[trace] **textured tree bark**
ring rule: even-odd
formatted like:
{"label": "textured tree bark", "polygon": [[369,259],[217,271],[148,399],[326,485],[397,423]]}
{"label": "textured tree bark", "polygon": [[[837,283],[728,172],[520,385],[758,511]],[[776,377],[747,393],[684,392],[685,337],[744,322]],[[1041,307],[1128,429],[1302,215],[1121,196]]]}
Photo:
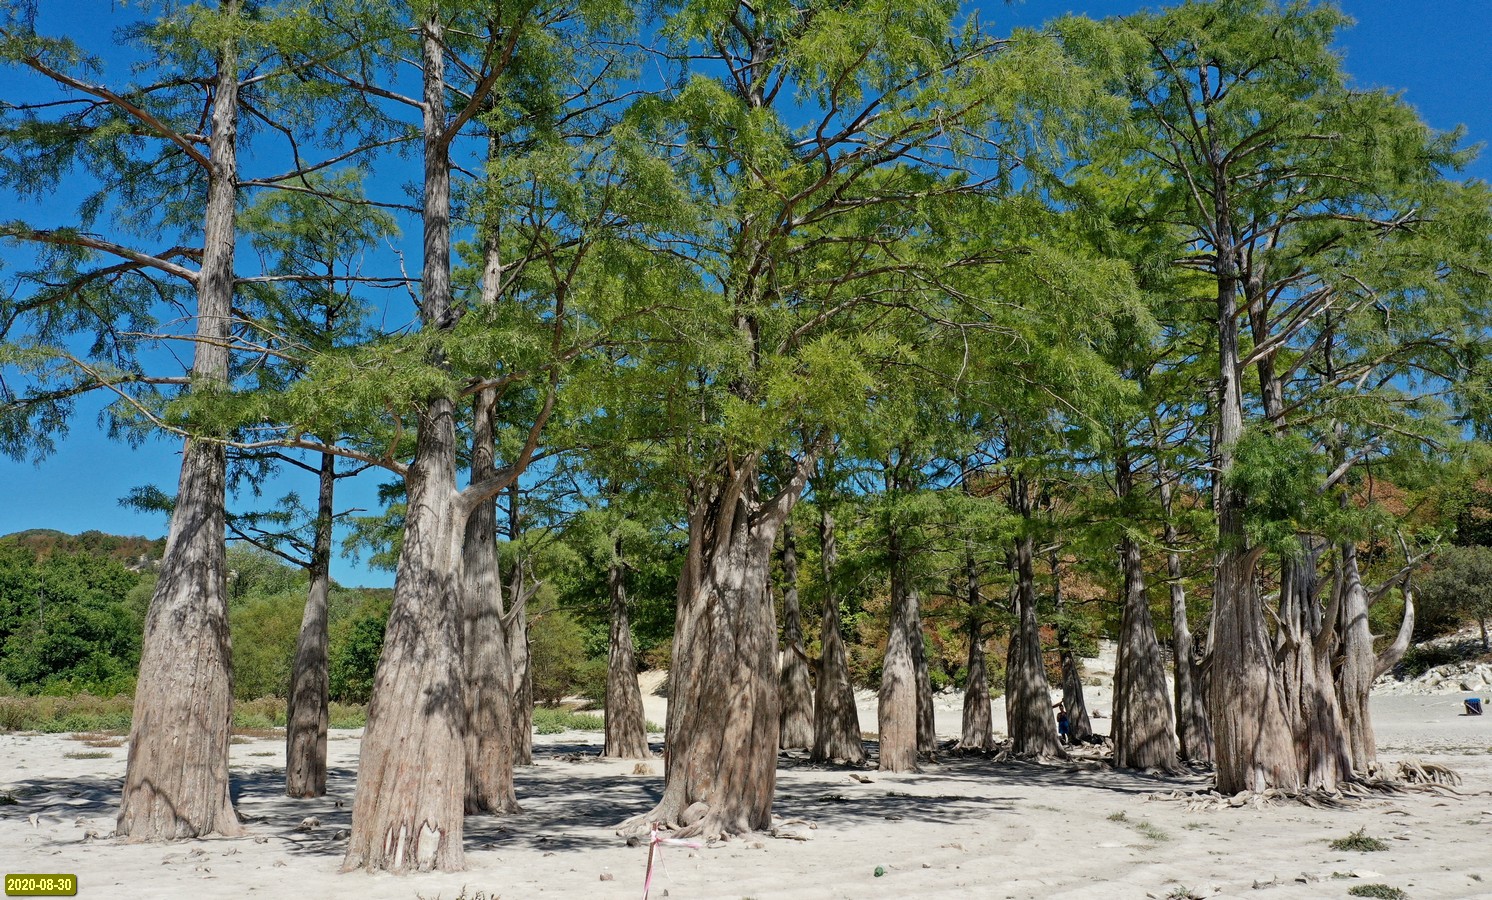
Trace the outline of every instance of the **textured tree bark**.
{"label": "textured tree bark", "polygon": [[[1113,729],[1116,768],[1173,770],[1177,769],[1177,749],[1171,705],[1166,689],[1166,678],[1146,594],[1140,548],[1128,534],[1120,542],[1125,596],[1116,672]],[[1122,463],[1120,483],[1125,481]]]}
{"label": "textured tree bark", "polygon": [[[419,413],[414,459],[406,473],[407,505],[404,538],[397,569],[393,603],[362,744],[349,845],[342,869],[455,871],[464,868],[463,817],[466,788],[466,670],[463,663],[464,587],[459,577],[466,527],[456,488],[455,408],[451,399],[437,395]],[[445,142],[445,94],[442,26],[434,12],[421,25],[424,96],[424,253],[420,318],[426,328],[448,327],[452,319],[449,257],[450,165]]]}
{"label": "textured tree bark", "polygon": [[[231,654],[226,593],[225,512],[226,459],[222,445],[189,438],[184,447],[177,497],[159,577],[146,618],[117,834],[131,841],[156,841],[216,834],[233,836],[243,833],[229,796],[229,749],[232,713]],[[214,391],[227,386],[229,367],[228,341],[234,280],[237,94],[236,56],[230,40],[220,48],[212,102],[208,151],[211,167],[204,223],[204,247],[197,287],[197,332],[192,371],[195,391]],[[220,6],[226,15],[237,14],[237,0],[227,0]]]}
{"label": "textured tree bark", "polygon": [[910,592],[914,623],[913,639],[911,646],[916,681],[917,747],[919,754],[930,755],[936,752],[936,739],[934,709],[926,644],[920,613],[920,593],[914,589]]}
{"label": "textured tree bark", "polygon": [[[498,559],[496,497],[477,504],[466,524],[463,547],[463,632],[468,683],[466,698],[466,744],[467,768],[465,809],[467,814],[520,812],[512,777],[517,736],[513,725],[516,702],[512,687],[513,662],[507,640],[508,617]],[[476,485],[496,474],[495,409],[498,397],[497,389],[484,389],[473,398],[469,481]],[[501,241],[497,228],[490,221],[483,231],[483,269],[479,306],[489,310],[498,305],[502,291]],[[499,140],[489,135],[487,152],[489,164],[494,164],[500,155]]]}
{"label": "textured tree bark", "polygon": [[881,682],[878,701],[879,769],[883,771],[902,772],[916,771],[920,724],[915,644],[922,643],[916,607],[916,595],[908,582],[908,572],[899,529],[894,526],[887,530],[887,552],[890,565],[891,608],[887,647],[883,658]]}
{"label": "textured tree bark", "polygon": [[1378,676],[1377,661],[1373,648],[1373,640],[1368,619],[1368,597],[1361,581],[1356,544],[1344,541],[1338,549],[1342,578],[1340,675],[1337,684],[1351,762],[1351,768],[1357,772],[1366,772],[1376,764],[1376,744],[1368,701],[1373,682]]}
{"label": "textured tree bark", "polygon": [[819,498],[820,513],[821,564],[825,593],[821,629],[822,653],[816,687],[814,740],[811,758],[818,762],[842,760],[851,765],[864,764],[864,748],[840,625],[835,576],[837,552],[833,518],[823,498]]}
{"label": "textured tree bark", "polygon": [[[511,605],[506,614],[505,629],[511,673],[513,761],[515,765],[528,766],[534,764],[532,749],[534,699],[527,613],[528,603],[539,586],[525,578],[522,561],[515,559],[508,592]],[[516,478],[508,490],[509,504],[510,535],[515,541],[521,533],[520,502],[520,487]]]}
{"label": "textured tree bark", "polygon": [[[989,693],[983,629],[983,622],[977,614],[971,616],[968,623],[969,648],[962,720],[962,730],[959,748],[967,750],[991,750],[994,744],[991,700]],[[972,590],[977,593],[977,583]]]}
{"label": "textured tree bark", "polygon": [[286,763],[286,788],[288,796],[300,798],[317,797],[325,795],[327,740],[329,717],[328,601],[333,518],[334,514],[335,456],[322,454],[319,476],[318,509],[309,575],[310,579],[307,601],[298,637],[287,706]]}
{"label": "textured tree bark", "polygon": [[1058,618],[1057,635],[1062,675],[1063,705],[1069,720],[1069,737],[1072,742],[1084,741],[1093,734],[1092,727],[1082,683],[1081,668],[1071,641],[1070,630],[1064,620],[1063,611],[1065,600],[1061,575],[1060,561],[1057,551],[1053,550],[1049,557],[1053,587],[1054,609]]}
{"label": "textured tree bark", "polygon": [[1208,707],[1214,739],[1217,790],[1224,793],[1300,788],[1300,766],[1273,659],[1262,604],[1252,578],[1258,552],[1250,550],[1243,516],[1244,500],[1225,478],[1234,465],[1234,449],[1242,434],[1242,397],[1239,347],[1237,258],[1229,199],[1223,173],[1215,174],[1213,191],[1217,289],[1218,379],[1215,498],[1218,542],[1212,625]]}
{"label": "textured tree bark", "polygon": [[1174,699],[1176,707],[1177,734],[1182,758],[1195,763],[1208,764],[1213,760],[1213,744],[1196,657],[1194,642],[1189,626],[1186,597],[1180,554],[1176,549],[1179,543],[1179,534],[1171,518],[1172,487],[1166,474],[1162,472],[1160,490],[1163,509],[1166,518],[1164,537],[1167,548],[1167,573],[1172,621],[1172,646],[1174,658]]}
{"label": "textured tree bark", "polygon": [[[1014,753],[1049,757],[1065,757],[1058,738],[1041,649],[1033,568],[1034,539],[1028,534],[1016,539],[1014,557],[1016,574],[1015,609],[1016,621],[1010,638],[1006,678],[1007,727]],[[1018,503],[1023,503],[1025,488],[1022,484],[1015,487],[1019,497]]]}
{"label": "textured tree bark", "polygon": [[786,521],[782,527],[782,547],[784,647],[780,672],[781,714],[779,744],[781,748],[811,748],[814,741],[813,710],[813,690],[802,630],[801,613],[797,580],[797,554],[791,523]]}
{"label": "textured tree bark", "polygon": [[652,754],[647,740],[645,716],[635,661],[633,640],[629,623],[624,569],[621,560],[621,541],[618,536],[614,544],[614,558],[607,572],[610,618],[605,714],[605,735],[602,755],[606,757],[637,759],[650,758]]}
{"label": "textured tree bark", "polygon": [[[512,665],[506,631],[506,620],[497,560],[495,500],[487,500],[477,505],[466,525],[463,547],[463,622],[465,646],[466,698],[466,774],[465,811],[469,813],[511,813],[520,811],[513,780],[516,737],[513,733]],[[471,473],[473,483],[490,476],[494,470],[490,398],[483,391],[475,403]]]}
{"label": "textured tree bark", "polygon": [[690,545],[680,578],[673,653],[664,794],[655,809],[621,824],[624,832],[644,832],[655,823],[680,829],[680,835],[726,836],[770,828],[778,746],[779,704],[776,671],[776,621],[767,586],[771,552],[779,530],[800,495],[813,464],[813,452],[799,462],[796,473],[769,502],[757,500],[757,456],[738,459],[707,493],[697,493],[689,519]]}

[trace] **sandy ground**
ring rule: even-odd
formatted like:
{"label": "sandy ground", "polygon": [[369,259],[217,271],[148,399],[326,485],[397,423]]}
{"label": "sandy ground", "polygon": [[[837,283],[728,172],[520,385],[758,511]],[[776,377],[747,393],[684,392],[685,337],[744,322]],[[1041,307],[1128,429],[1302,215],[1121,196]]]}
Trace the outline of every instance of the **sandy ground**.
{"label": "sandy ground", "polygon": [[[1202,810],[1151,795],[1204,788],[1203,775],[1160,778],[1064,764],[998,763],[983,759],[945,758],[918,774],[886,775],[867,770],[870,783],[853,780],[848,769],[809,766],[799,754],[782,756],[774,813],[811,824],[808,842],[760,836],[698,850],[667,846],[653,885],[654,898],[1112,898],[1246,896],[1262,900],[1347,896],[1351,886],[1379,882],[1400,888],[1412,899],[1492,897],[1492,718],[1460,717],[1461,699],[1453,696],[1375,696],[1373,710],[1383,759],[1414,757],[1451,766],[1466,779],[1456,795],[1410,791],[1324,811],[1298,806]],[[338,873],[350,816],[359,733],[336,731],[330,744],[330,794],[314,801],[283,797],[283,740],[251,739],[232,749],[233,791],[251,834],[244,838],[129,846],[110,839],[125,765],[125,747],[92,749],[66,736],[0,734],[0,793],[16,800],[0,807],[0,861],[5,872],[66,872],[78,875],[81,897],[168,898],[306,897],[393,898],[638,898],[642,892],[648,847],[628,847],[611,826],[648,808],[660,793],[662,763],[599,761],[600,734],[570,733],[536,738],[536,765],[518,770],[517,788],[526,812],[506,818],[472,817],[466,823],[467,872],[398,876]],[[1387,852],[1334,852],[1327,843],[1361,828],[1389,843]],[[939,698],[938,732],[952,738],[959,732],[959,699]],[[863,727],[874,728],[874,701],[867,695],[861,711]],[[650,719],[663,722],[662,698],[648,697]],[[1106,690],[1089,702],[1107,714]],[[304,832],[295,829],[311,815],[321,824]],[[108,753],[105,758],[74,758],[86,752]]]}

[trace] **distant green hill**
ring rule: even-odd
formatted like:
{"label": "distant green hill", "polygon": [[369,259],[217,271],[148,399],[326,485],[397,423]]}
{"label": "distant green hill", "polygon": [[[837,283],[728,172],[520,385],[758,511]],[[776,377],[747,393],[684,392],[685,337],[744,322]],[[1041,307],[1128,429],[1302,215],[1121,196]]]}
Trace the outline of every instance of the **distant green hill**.
{"label": "distant green hill", "polygon": [[133,571],[154,571],[163,555],[166,541],[164,537],[151,539],[141,536],[122,536],[91,530],[75,535],[49,529],[29,529],[0,537],[0,546],[16,546],[28,550],[38,559],[45,559],[55,554],[80,554],[118,561]]}

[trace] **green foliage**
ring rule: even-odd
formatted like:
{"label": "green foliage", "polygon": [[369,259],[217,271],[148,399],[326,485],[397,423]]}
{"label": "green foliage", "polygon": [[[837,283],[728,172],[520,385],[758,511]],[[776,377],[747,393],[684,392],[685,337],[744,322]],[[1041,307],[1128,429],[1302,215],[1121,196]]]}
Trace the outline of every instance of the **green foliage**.
{"label": "green foliage", "polygon": [[540,735],[556,734],[566,731],[600,731],[604,729],[604,721],[602,717],[591,714],[581,713],[565,708],[547,707],[541,706],[535,708],[533,715],[534,726]]}
{"label": "green foliage", "polygon": [[1429,636],[1453,629],[1468,620],[1485,621],[1492,616],[1492,547],[1474,545],[1447,548],[1436,556],[1427,575],[1418,581],[1416,633]]}
{"label": "green foliage", "polygon": [[1409,895],[1401,889],[1380,883],[1356,885],[1349,889],[1348,894],[1355,897],[1379,898],[1377,900],[1409,900]]}
{"label": "green foliage", "polygon": [[1339,851],[1374,852],[1388,851],[1389,847],[1387,843],[1379,839],[1366,835],[1365,827],[1357,830],[1347,837],[1336,839],[1330,842],[1331,849]]}
{"label": "green foliage", "polygon": [[0,544],[0,678],[22,691],[67,694],[83,691],[107,695],[132,692],[139,656],[144,612],[132,602],[133,591],[145,579],[110,557],[79,553],[55,552],[39,558],[33,550],[8,539]]}
{"label": "green foliage", "polygon": [[374,677],[381,652],[392,599],[390,591],[369,592],[340,622],[332,623],[330,642],[330,693],[332,698],[348,703],[366,703],[370,699]]}
{"label": "green foliage", "polygon": [[104,698],[85,693],[69,697],[46,696],[36,697],[0,697],[0,731],[38,731],[47,733],[117,731],[128,731],[132,717],[133,701],[127,694]]}
{"label": "green foliage", "polygon": [[582,676],[589,674],[590,684],[584,688],[594,693],[594,673],[589,673],[585,651],[585,631],[573,616],[561,609],[535,609],[530,615],[529,635],[533,689],[536,702],[556,707],[562,699],[582,689]]}

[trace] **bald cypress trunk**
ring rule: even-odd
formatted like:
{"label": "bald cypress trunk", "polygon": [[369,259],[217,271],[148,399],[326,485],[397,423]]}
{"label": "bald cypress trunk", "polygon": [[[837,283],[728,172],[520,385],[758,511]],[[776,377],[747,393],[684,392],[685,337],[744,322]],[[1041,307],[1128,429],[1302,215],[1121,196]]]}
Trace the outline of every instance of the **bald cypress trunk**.
{"label": "bald cypress trunk", "polygon": [[[361,750],[349,845],[342,869],[455,871],[463,868],[464,801],[467,787],[466,692],[469,676],[463,660],[465,589],[459,578],[467,519],[457,497],[455,405],[449,397],[433,396],[418,411],[415,456],[405,476],[407,498],[404,537],[398,563],[393,604],[374,686]],[[452,322],[449,256],[450,166],[445,139],[445,91],[442,24],[434,13],[420,24],[424,93],[424,255],[420,317],[425,328],[446,328]]]}
{"label": "bald cypress trunk", "polygon": [[921,643],[915,593],[910,585],[900,529],[893,525],[887,533],[887,554],[891,571],[890,588],[891,602],[888,640],[882,666],[882,675],[878,702],[879,770],[897,772],[915,771],[919,746],[919,712],[918,679],[915,644]]}
{"label": "bald cypress trunk", "polygon": [[328,602],[333,518],[334,514],[335,456],[322,454],[319,476],[318,509],[312,553],[308,596],[298,637],[287,706],[286,762],[286,788],[288,796],[302,798],[323,796],[326,789],[326,763],[329,716]]}
{"label": "bald cypress trunk", "polygon": [[679,583],[666,746],[664,795],[653,809],[622,824],[622,831],[645,832],[655,823],[679,829],[681,835],[725,836],[769,829],[775,784],[780,708],[776,672],[777,628],[767,584],[772,550],[781,527],[802,492],[815,455],[811,450],[797,463],[795,475],[764,503],[757,494],[757,456],[735,460],[727,475],[695,493],[689,516],[689,546]]}
{"label": "bald cypress trunk", "polygon": [[1164,537],[1167,548],[1167,576],[1170,599],[1174,664],[1174,696],[1177,731],[1181,757],[1195,763],[1209,764],[1213,757],[1211,728],[1207,716],[1196,651],[1189,625],[1186,595],[1180,556],[1177,550],[1180,538],[1172,517],[1172,488],[1166,473],[1162,471],[1160,479],[1160,495],[1165,516]]}
{"label": "bald cypress trunk", "polygon": [[[230,800],[228,763],[232,713],[232,672],[226,589],[225,534],[226,459],[222,444],[188,438],[184,448],[176,501],[160,571],[146,618],[117,834],[131,841],[157,841],[217,834],[238,835],[243,830]],[[234,285],[235,206],[237,193],[236,129],[238,114],[236,55],[230,39],[219,50],[208,139],[209,170],[202,260],[197,283],[197,339],[193,351],[193,390],[207,392],[226,389],[229,377],[228,343]],[[220,7],[226,15],[237,15],[237,0],[226,0]]]}
{"label": "bald cypress trunk", "polygon": [[[1120,551],[1124,598],[1115,683],[1113,734],[1116,767],[1172,770],[1177,767],[1177,748],[1170,699],[1167,695],[1165,675],[1147,596],[1140,547],[1131,534],[1126,533],[1121,540]],[[1127,451],[1121,449],[1116,458],[1116,481],[1121,499],[1130,498],[1134,488],[1134,474]]]}
{"label": "bald cypress trunk", "polygon": [[630,629],[624,570],[621,561],[621,540],[619,536],[614,542],[612,562],[607,571],[607,583],[611,617],[608,647],[608,669],[606,687],[604,757],[642,759],[651,757],[646,731],[646,720],[637,673],[632,635]]}
{"label": "bald cypress trunk", "polygon": [[991,700],[989,694],[987,665],[983,643],[985,639],[983,623],[979,615],[971,615],[968,624],[969,649],[967,663],[967,675],[964,696],[961,737],[959,747],[966,750],[991,750],[994,744]]}
{"label": "bald cypress trunk", "polygon": [[1273,649],[1265,629],[1263,606],[1252,577],[1259,554],[1250,548],[1244,521],[1244,499],[1226,480],[1234,462],[1234,449],[1243,432],[1237,296],[1238,279],[1232,220],[1224,180],[1217,178],[1214,193],[1214,230],[1217,262],[1218,410],[1215,450],[1218,474],[1215,483],[1218,550],[1210,643],[1212,650],[1208,708],[1214,737],[1217,790],[1227,793],[1274,788],[1293,790],[1300,786],[1300,768],[1290,722],[1273,660]]}
{"label": "bald cypress trunk", "polygon": [[783,618],[784,648],[781,661],[780,688],[782,704],[779,743],[782,748],[811,748],[814,740],[813,711],[813,689],[802,629],[801,613],[797,583],[797,558],[795,541],[790,521],[782,526]]}
{"label": "bald cypress trunk", "polygon": [[[511,605],[506,611],[505,624],[511,691],[511,730],[510,735],[514,765],[529,766],[534,764],[532,751],[534,698],[532,663],[529,640],[527,610],[529,601],[539,586],[525,578],[523,561],[515,559],[508,594]],[[520,486],[516,478],[508,489],[509,539],[516,541],[521,534]]]}
{"label": "bald cypress trunk", "polygon": [[[467,681],[466,706],[466,780],[465,809],[467,813],[511,813],[520,811],[513,780],[516,736],[513,732],[512,664],[507,637],[507,618],[497,560],[495,500],[488,500],[478,504],[467,523],[463,545],[465,670]],[[492,397],[485,391],[478,395],[475,406],[471,478],[475,483],[495,472],[492,421]]]}
{"label": "bald cypress trunk", "polygon": [[917,737],[918,754],[929,755],[936,751],[935,718],[925,635],[920,614],[920,593],[913,588],[911,592],[911,606],[914,617],[912,649],[916,691]]}
{"label": "bald cypress trunk", "polygon": [[840,630],[839,607],[835,576],[837,552],[833,518],[824,500],[820,497],[820,534],[822,574],[825,594],[821,625],[822,652],[817,679],[814,709],[814,741],[811,757],[814,761],[825,762],[840,759],[855,766],[864,762],[864,749],[852,685],[849,676],[846,651]]}
{"label": "bald cypress trunk", "polygon": [[1057,635],[1062,677],[1063,705],[1069,720],[1069,739],[1074,742],[1086,740],[1093,732],[1082,682],[1081,667],[1071,641],[1071,630],[1064,616],[1065,595],[1063,589],[1060,562],[1057,551],[1053,550],[1049,557],[1053,588],[1054,610],[1058,620]]}
{"label": "bald cypress trunk", "polygon": [[[1337,683],[1352,770],[1365,773],[1376,764],[1376,744],[1368,701],[1373,682],[1379,674],[1368,617],[1369,603],[1360,575],[1356,544],[1344,541],[1337,550],[1342,579],[1340,677]],[[1409,620],[1412,624],[1413,608],[1411,600],[1407,607]]]}
{"label": "bald cypress trunk", "polygon": [[1170,700],[1166,691],[1166,680],[1145,590],[1139,545],[1127,535],[1121,543],[1125,600],[1116,673],[1113,730],[1116,767],[1171,770],[1177,767],[1177,750]]}
{"label": "bald cypress trunk", "polygon": [[[1064,757],[1058,738],[1041,647],[1033,569],[1034,538],[1027,534],[1016,538],[1013,557],[1016,578],[1015,603],[1015,619],[1009,645],[1006,678],[1007,728],[1015,753],[1051,757]],[[1018,478],[1013,488],[1018,509],[1028,510],[1025,483]]]}

